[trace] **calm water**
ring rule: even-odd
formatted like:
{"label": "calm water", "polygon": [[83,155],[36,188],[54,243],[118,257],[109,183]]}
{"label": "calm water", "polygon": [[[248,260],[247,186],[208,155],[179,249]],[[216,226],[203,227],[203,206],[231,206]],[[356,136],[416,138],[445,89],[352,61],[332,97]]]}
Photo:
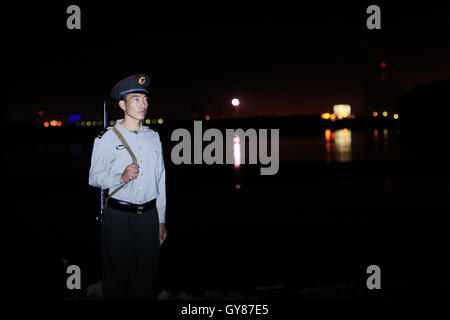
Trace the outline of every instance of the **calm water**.
{"label": "calm water", "polygon": [[[387,128],[356,130],[342,128],[334,130],[327,129],[306,133],[285,135],[280,130],[280,169],[276,176],[260,176],[259,165],[184,165],[176,166],[170,163],[169,152],[175,143],[164,140],[168,194],[167,223],[169,237],[161,253],[159,287],[196,293],[206,288],[228,290],[250,290],[256,286],[280,284],[304,288],[322,284],[333,285],[350,283],[363,289],[366,277],[365,268],[371,264],[379,264],[386,272],[383,277],[386,290],[395,294],[413,292],[417,295],[448,288],[448,276],[438,283],[433,281],[447,266],[441,253],[449,239],[444,227],[447,220],[444,213],[450,204],[448,175],[418,173],[409,155],[402,153],[399,129]],[[21,169],[7,173],[11,184],[8,200],[14,203],[7,218],[8,240],[6,271],[12,275],[8,281],[11,296],[67,296],[62,258],[82,267],[84,285],[99,281],[99,226],[95,218],[99,208],[99,191],[87,185],[93,135],[73,131],[69,144],[47,136],[44,144],[37,139],[25,145],[17,144],[7,152],[8,163]],[[37,271],[34,275],[29,273],[30,265]],[[416,287],[409,279],[415,275]]]}
{"label": "calm water", "polygon": [[387,160],[400,158],[399,137],[399,129],[394,129],[384,128],[365,131],[357,131],[345,128],[341,129],[325,129],[323,132],[305,136],[286,136],[281,138],[280,145],[281,162],[286,163],[321,163],[344,162],[372,160]]}

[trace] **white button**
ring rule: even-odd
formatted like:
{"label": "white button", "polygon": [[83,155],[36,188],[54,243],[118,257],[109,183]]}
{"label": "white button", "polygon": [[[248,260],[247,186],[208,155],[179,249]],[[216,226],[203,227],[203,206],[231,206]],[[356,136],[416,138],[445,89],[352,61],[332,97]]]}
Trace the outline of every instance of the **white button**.
{"label": "white button", "polygon": [[141,146],[139,146],[139,149],[141,149]]}
{"label": "white button", "polygon": [[141,186],[138,188],[141,190],[144,188]]}
{"label": "white button", "polygon": [[142,164],[143,162],[141,159],[140,163]]}

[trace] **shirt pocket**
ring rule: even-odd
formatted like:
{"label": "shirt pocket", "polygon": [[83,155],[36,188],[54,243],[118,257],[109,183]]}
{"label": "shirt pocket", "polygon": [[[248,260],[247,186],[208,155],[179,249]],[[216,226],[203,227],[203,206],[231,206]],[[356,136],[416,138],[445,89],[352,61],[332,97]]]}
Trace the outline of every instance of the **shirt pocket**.
{"label": "shirt pocket", "polygon": [[127,150],[126,149],[123,149],[119,150],[114,150],[114,154],[111,167],[111,173],[115,174],[119,173],[123,173],[123,172],[128,165],[132,164],[132,159]]}

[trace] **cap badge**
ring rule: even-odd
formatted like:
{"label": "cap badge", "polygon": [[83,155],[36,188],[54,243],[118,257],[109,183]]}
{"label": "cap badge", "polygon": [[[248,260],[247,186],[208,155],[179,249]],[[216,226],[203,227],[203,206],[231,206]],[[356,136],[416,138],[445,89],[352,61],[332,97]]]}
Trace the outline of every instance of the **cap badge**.
{"label": "cap badge", "polygon": [[139,78],[138,82],[141,86],[142,85],[145,83],[145,77],[143,76]]}

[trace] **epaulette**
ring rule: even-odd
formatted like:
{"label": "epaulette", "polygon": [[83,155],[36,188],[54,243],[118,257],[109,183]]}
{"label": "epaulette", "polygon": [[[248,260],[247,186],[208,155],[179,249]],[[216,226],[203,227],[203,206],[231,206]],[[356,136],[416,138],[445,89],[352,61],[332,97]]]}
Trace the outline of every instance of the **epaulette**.
{"label": "epaulette", "polygon": [[97,135],[97,138],[101,139],[104,134],[104,133],[108,131],[110,127],[108,127],[104,129]]}

